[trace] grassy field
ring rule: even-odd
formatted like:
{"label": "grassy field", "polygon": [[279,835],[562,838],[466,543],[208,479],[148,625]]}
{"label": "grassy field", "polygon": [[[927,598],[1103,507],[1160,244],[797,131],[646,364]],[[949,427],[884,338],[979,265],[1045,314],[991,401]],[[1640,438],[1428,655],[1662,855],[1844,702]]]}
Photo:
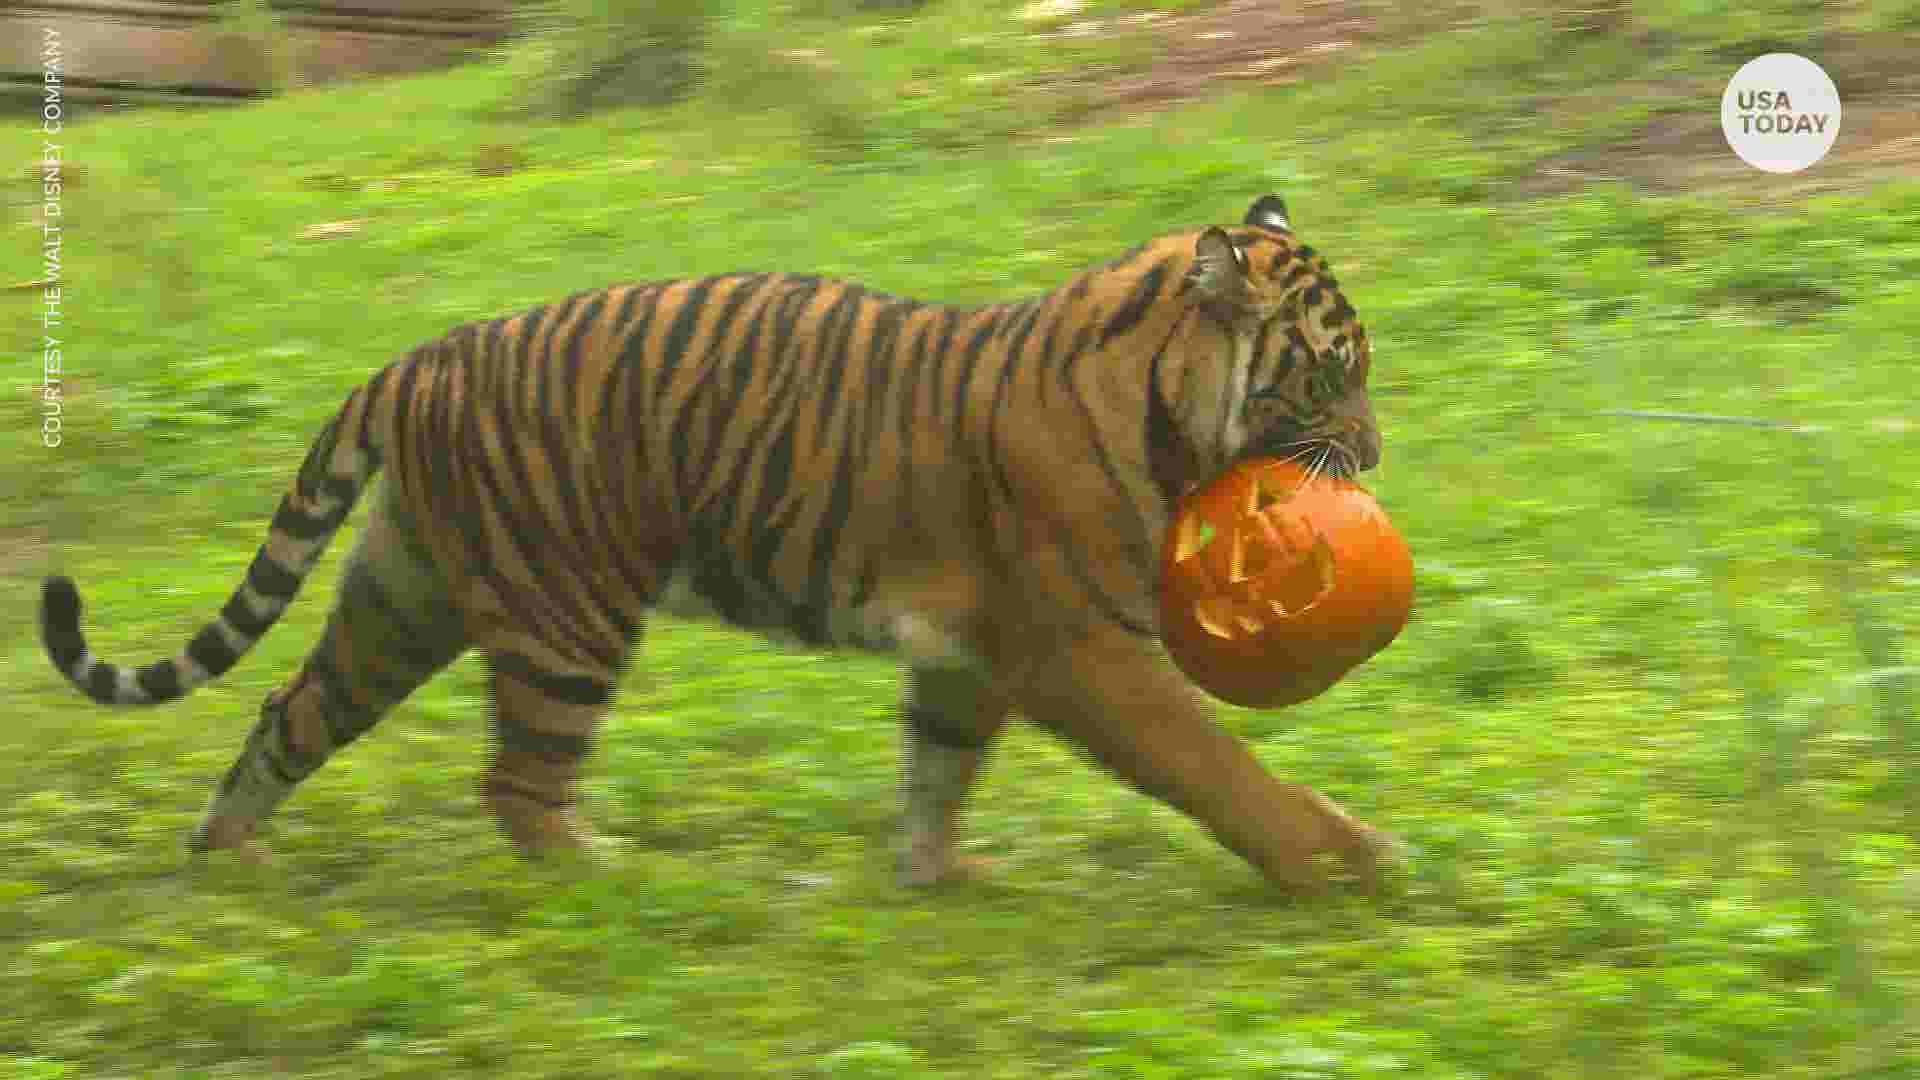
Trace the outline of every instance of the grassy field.
{"label": "grassy field", "polygon": [[[1733,68],[1770,47],[1920,56],[1920,9],[1910,2],[1616,5],[1598,27],[1513,5],[1377,18],[1378,31],[1286,86],[1225,85],[1206,101],[1144,116],[1102,110],[1100,79],[1148,69],[1152,42],[1117,34],[1039,41],[997,2],[880,16],[738,5],[715,48],[734,71],[683,104],[553,123],[515,111],[527,54],[442,74],[196,113],[149,109],[67,130],[65,443],[40,446],[37,292],[0,293],[10,363],[0,470],[0,998],[0,1076],[107,1076],[1902,1077],[1920,1074],[1920,728],[1900,647],[1920,632],[1920,444],[1913,363],[1920,332],[1920,182],[1870,170],[1831,186],[1748,175],[1707,191],[1594,181],[1539,195],[1541,163],[1626,145],[1661,118],[1712,111]],[[1301,233],[1331,256],[1370,330],[1387,461],[1371,482],[1416,552],[1418,611],[1397,644],[1319,700],[1283,712],[1223,711],[1274,771],[1319,786],[1412,847],[1399,885],[1384,897],[1280,895],[1194,828],[1027,728],[1011,732],[978,794],[969,844],[1001,862],[985,882],[916,893],[892,883],[898,668],[875,658],[798,655],[725,630],[661,620],[591,765],[589,815],[623,844],[606,872],[584,876],[515,862],[472,794],[485,743],[479,668],[463,661],[304,786],[274,821],[274,864],[187,866],[181,842],[267,693],[307,650],[331,590],[318,586],[226,680],[161,711],[105,711],[80,700],[45,664],[30,619],[42,573],[72,573],[87,591],[94,647],[124,661],[168,651],[226,597],[314,429],[370,370],[449,326],[612,281],[772,266],[853,275],[895,292],[965,301],[1031,293],[1160,231],[1231,219],[1263,191],[1285,192]],[[36,276],[37,208],[18,184],[4,209],[24,279]],[[1752,416],[1803,430],[1628,419],[1610,409]],[[41,156],[23,112],[0,135],[13,174]],[[1844,95],[1875,90],[1834,65]]]}

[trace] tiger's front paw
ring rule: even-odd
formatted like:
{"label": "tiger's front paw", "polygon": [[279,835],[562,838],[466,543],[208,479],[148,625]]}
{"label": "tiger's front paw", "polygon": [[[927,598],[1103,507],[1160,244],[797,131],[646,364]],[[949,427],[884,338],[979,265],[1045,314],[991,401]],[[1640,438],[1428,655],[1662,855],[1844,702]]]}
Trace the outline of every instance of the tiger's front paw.
{"label": "tiger's front paw", "polygon": [[256,834],[257,822],[240,821],[217,814],[208,814],[188,836],[187,846],[190,856],[197,861],[214,851],[230,851],[242,861],[258,865],[271,862],[271,852],[260,843]]}
{"label": "tiger's front paw", "polygon": [[1377,893],[1388,887],[1388,883],[1400,876],[1404,871],[1411,850],[1399,838],[1388,832],[1367,825],[1358,825],[1354,843],[1341,855],[1346,868],[1364,892]]}
{"label": "tiger's front paw", "polygon": [[956,854],[949,848],[945,849],[911,846],[900,857],[898,868],[899,879],[904,887],[923,888],[943,883],[979,880],[991,875],[999,861],[989,856]]}

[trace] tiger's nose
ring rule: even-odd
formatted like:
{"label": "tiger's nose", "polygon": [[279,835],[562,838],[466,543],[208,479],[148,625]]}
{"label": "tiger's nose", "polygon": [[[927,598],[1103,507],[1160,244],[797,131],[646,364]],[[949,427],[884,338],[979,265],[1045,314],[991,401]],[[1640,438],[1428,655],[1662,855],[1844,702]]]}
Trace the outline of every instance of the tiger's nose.
{"label": "tiger's nose", "polygon": [[1375,468],[1380,463],[1382,452],[1382,439],[1377,429],[1372,425],[1358,419],[1352,419],[1347,422],[1349,433],[1348,444],[1353,450],[1357,459],[1357,469],[1362,472]]}

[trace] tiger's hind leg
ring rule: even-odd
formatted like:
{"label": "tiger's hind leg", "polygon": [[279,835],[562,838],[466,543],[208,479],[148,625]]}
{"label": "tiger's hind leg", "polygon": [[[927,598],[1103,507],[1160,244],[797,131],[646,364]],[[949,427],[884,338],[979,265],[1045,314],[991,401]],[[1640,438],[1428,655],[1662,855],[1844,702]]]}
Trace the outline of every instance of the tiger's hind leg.
{"label": "tiger's hind leg", "polygon": [[976,864],[958,855],[955,849],[959,814],[991,743],[1008,721],[1009,699],[968,668],[921,667],[910,670],[903,710],[903,765],[902,788],[905,816],[904,841],[899,874],[908,885],[925,885],[967,874]]}
{"label": "tiger's hind leg", "polygon": [[481,781],[481,795],[504,833],[522,855],[536,857],[551,853],[585,850],[589,836],[576,811],[578,778],[599,724],[607,709],[618,671],[562,674],[518,651],[497,648],[488,652],[494,743],[492,760]]}
{"label": "tiger's hind leg", "polygon": [[366,732],[389,710],[466,650],[466,636],[430,554],[413,538],[403,514],[386,498],[381,498],[345,566],[336,600],[320,638],[296,676],[267,698],[239,756],[221,780],[203,818],[188,840],[192,852],[235,847],[256,857],[263,854],[254,841],[255,828],[303,781],[339,750]]}

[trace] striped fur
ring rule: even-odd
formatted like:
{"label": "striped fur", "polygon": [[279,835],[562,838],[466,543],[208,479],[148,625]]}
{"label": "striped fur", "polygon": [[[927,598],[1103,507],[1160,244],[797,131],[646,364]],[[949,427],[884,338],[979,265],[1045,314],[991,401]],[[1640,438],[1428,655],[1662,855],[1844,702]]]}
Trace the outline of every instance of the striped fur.
{"label": "striped fur", "polygon": [[[80,599],[71,581],[51,577],[43,588],[42,633],[53,663],[96,702],[126,705],[169,701],[226,672],[277,620],[377,470],[388,479],[313,656],[269,702],[194,839],[197,847],[248,846],[254,827],[293,786],[461,651],[483,650],[493,677],[495,756],[482,790],[512,839],[529,852],[581,842],[571,810],[579,767],[649,608],[698,604],[735,624],[792,635],[806,644],[898,650],[909,664],[907,877],[934,881],[954,869],[950,827],[987,747],[1013,709],[1077,742],[1125,778],[1194,815],[1275,879],[1308,880],[1313,850],[1335,850],[1368,869],[1379,839],[1318,795],[1267,778],[1156,652],[1153,597],[1159,541],[1173,500],[1240,454],[1318,447],[1337,469],[1371,467],[1380,445],[1365,393],[1367,337],[1321,258],[1295,237],[1278,198],[1266,197],[1236,226],[1165,235],[1030,300],[974,307],[919,303],[843,281],[783,273],[744,273],[596,289],[514,317],[464,325],[393,362],[353,393],[315,441],[249,570],[224,607],[177,655],[130,670],[94,658],[79,629]],[[1220,784],[1237,784],[1236,802],[1220,803]]]}

